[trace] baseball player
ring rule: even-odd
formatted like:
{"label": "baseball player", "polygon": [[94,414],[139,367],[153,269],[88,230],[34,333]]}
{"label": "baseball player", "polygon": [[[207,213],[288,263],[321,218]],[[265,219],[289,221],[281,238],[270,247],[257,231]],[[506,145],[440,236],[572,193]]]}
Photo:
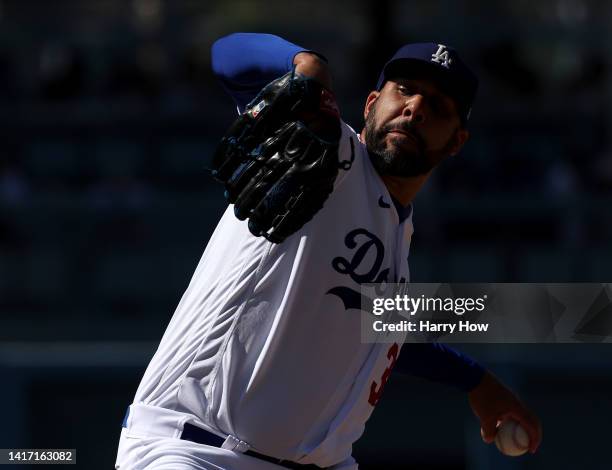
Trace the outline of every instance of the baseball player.
{"label": "baseball player", "polygon": [[213,175],[224,183],[230,204],[212,236],[123,420],[116,469],[357,469],[351,453],[396,363],[412,374],[459,387],[468,393],[469,402],[480,421],[485,442],[493,442],[497,422],[511,416],[528,430],[531,452],[535,452],[542,437],[538,420],[516,396],[473,360],[440,344],[408,344],[398,362],[403,337],[391,343],[362,344],[360,332],[359,289],[362,283],[407,282],[409,246],[413,231],[411,201],[439,162],[459,151],[469,136],[466,127],[478,81],[452,48],[429,42],[403,46],[384,67],[375,90],[368,95],[364,109],[365,127],[359,134],[338,118],[327,61],[322,56],[272,35],[239,33],[220,38],[212,47],[213,71],[236,103],[240,114],[215,154]]}

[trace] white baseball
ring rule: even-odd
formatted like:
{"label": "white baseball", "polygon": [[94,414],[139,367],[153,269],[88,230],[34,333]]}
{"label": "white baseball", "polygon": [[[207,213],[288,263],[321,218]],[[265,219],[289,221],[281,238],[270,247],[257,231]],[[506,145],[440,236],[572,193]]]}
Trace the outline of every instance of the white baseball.
{"label": "white baseball", "polygon": [[520,456],[528,451],[530,442],[527,432],[519,423],[513,420],[506,420],[501,423],[497,430],[497,434],[495,439],[495,443],[500,452],[508,456]]}

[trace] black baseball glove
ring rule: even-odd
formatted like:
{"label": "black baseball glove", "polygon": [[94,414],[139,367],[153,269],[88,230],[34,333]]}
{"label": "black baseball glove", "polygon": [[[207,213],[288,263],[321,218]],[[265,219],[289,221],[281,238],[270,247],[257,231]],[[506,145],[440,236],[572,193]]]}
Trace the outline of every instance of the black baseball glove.
{"label": "black baseball glove", "polygon": [[249,218],[248,229],[256,236],[262,236],[275,243],[279,243],[298,230],[320,210],[331,192],[338,172],[338,146],[341,133],[338,110],[332,93],[317,82],[292,71],[266,85],[229,129],[221,141],[213,157],[212,172],[214,178],[225,185],[225,195],[228,201],[234,204],[235,215],[241,220]]}

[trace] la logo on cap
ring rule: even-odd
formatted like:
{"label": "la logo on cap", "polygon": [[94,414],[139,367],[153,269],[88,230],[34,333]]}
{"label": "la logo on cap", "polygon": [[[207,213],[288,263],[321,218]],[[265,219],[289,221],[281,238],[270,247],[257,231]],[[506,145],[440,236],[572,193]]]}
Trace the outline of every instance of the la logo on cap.
{"label": "la logo on cap", "polygon": [[432,62],[438,63],[448,69],[451,64],[452,64],[452,60],[449,56],[449,52],[446,46],[442,44],[438,44],[438,49],[431,57]]}

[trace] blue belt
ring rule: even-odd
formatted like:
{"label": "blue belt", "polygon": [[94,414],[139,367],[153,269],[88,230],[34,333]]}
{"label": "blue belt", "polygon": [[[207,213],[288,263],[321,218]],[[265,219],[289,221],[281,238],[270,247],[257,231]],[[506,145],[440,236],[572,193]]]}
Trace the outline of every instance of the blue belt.
{"label": "blue belt", "polygon": [[[221,448],[226,439],[189,423],[185,423],[181,434],[180,439],[214,447]],[[280,466],[290,469],[301,470],[320,470],[323,468],[313,464],[301,464],[280,459],[261,454],[252,450],[247,450],[244,454],[258,459],[273,463]],[[129,414],[129,407],[122,423],[123,428],[127,427],[127,421]]]}

